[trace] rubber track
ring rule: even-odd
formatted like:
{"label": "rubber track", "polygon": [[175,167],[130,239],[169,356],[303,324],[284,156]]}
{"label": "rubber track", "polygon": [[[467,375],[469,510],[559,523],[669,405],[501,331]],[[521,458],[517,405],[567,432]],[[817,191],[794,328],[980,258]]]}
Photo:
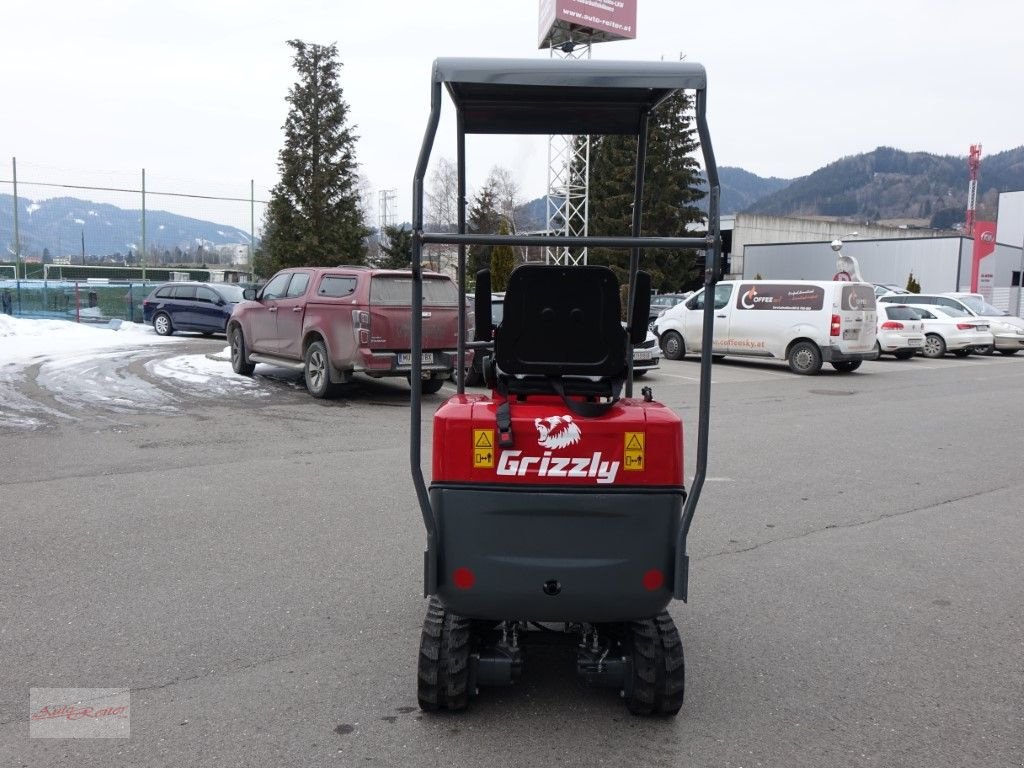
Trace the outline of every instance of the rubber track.
{"label": "rubber track", "polygon": [[628,626],[632,649],[632,692],[626,703],[630,712],[637,715],[676,715],[682,706],[685,689],[685,664],[682,644],[671,616],[664,611],[654,619],[629,622]]}
{"label": "rubber track", "polygon": [[454,711],[465,709],[469,699],[469,649],[471,638],[471,624],[469,620],[446,611],[440,600],[433,596],[429,602],[422,629],[418,663],[418,699],[420,708],[426,711],[434,711],[444,708]]}
{"label": "rubber track", "polygon": [[446,699],[446,704],[449,710],[458,711],[466,708],[469,700],[469,650],[471,634],[469,620],[449,612],[445,614],[444,631],[442,638],[441,670],[444,676]]}
{"label": "rubber track", "polygon": [[661,643],[664,666],[664,674],[658,711],[661,715],[674,716],[679,712],[683,704],[685,691],[685,661],[683,645],[671,615],[664,611],[655,619]]}
{"label": "rubber track", "polygon": [[444,610],[440,601],[432,597],[429,601],[426,616],[423,623],[418,662],[418,698],[420,708],[426,711],[435,711],[444,705],[443,694],[439,687],[440,667],[440,647],[444,618]]}
{"label": "rubber track", "polygon": [[654,713],[658,703],[659,673],[664,667],[662,660],[662,648],[654,620],[629,621],[628,627],[632,650],[632,694],[627,700],[629,711],[636,715],[649,715]]}

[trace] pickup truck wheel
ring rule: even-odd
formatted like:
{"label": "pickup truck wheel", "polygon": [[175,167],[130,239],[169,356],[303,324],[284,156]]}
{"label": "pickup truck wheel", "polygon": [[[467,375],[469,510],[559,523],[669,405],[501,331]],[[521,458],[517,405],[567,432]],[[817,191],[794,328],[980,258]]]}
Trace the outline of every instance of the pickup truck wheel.
{"label": "pickup truck wheel", "polygon": [[1016,354],[1020,349],[1000,349],[999,351],[1001,355],[1011,356]]}
{"label": "pickup truck wheel", "polygon": [[822,356],[816,344],[808,341],[802,341],[793,345],[788,356],[789,367],[795,373],[803,375],[815,375],[820,372],[822,365]]}
{"label": "pickup truck wheel", "polygon": [[972,350],[969,348],[967,349],[955,350],[952,354],[956,357],[960,358],[964,358],[970,355]]}
{"label": "pickup truck wheel", "polygon": [[680,334],[674,331],[668,331],[661,337],[661,344],[662,350],[666,358],[673,360],[680,360],[684,358],[685,354],[685,346],[684,341]]}
{"label": "pickup truck wheel", "polygon": [[913,349],[900,349],[893,353],[894,357],[899,360],[906,360],[912,358],[917,352]]}
{"label": "pickup truck wheel", "polygon": [[986,356],[992,355],[994,353],[995,349],[994,345],[987,345],[983,346],[979,346],[973,348],[974,353],[979,355]]}
{"label": "pickup truck wheel", "polygon": [[444,380],[440,378],[421,379],[421,392],[424,394],[434,394],[440,391],[444,383]]}
{"label": "pickup truck wheel", "polygon": [[232,328],[229,334],[229,343],[232,368],[236,374],[247,376],[252,376],[256,364],[247,362],[247,358],[243,332],[239,326]]}
{"label": "pickup truck wheel", "polygon": [[336,386],[330,382],[330,366],[329,357],[323,341],[315,341],[307,348],[305,356],[304,375],[306,386],[312,396],[319,399],[331,397],[336,392]]}

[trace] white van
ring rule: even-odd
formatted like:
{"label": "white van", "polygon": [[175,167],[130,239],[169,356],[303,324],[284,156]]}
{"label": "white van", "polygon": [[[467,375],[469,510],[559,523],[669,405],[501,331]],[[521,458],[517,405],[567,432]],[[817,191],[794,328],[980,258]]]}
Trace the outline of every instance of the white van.
{"label": "white van", "polygon": [[[855,371],[863,360],[873,358],[876,335],[876,309],[874,288],[869,283],[821,281],[744,280],[718,282],[714,294],[714,336],[712,354],[735,355],[785,360],[796,374],[816,375],[826,361],[839,372]],[[704,293],[703,289],[686,301],[664,312],[656,321],[655,328],[665,357],[678,360],[689,353],[700,354],[702,340]]]}

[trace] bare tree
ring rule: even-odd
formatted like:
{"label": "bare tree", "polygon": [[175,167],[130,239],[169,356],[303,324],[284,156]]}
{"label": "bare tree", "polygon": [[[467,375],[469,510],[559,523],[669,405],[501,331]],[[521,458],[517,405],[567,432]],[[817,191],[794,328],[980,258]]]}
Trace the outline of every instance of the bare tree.
{"label": "bare tree", "polygon": [[514,178],[509,170],[503,167],[495,165],[491,169],[487,184],[494,190],[497,210],[507,222],[510,234],[518,233],[516,218],[516,208],[521,204],[520,195],[520,185]]}
{"label": "bare tree", "polygon": [[[494,192],[496,209],[501,217],[506,223],[509,234],[518,234],[518,227],[516,216],[516,209],[521,205],[519,184],[507,168],[495,165],[491,169],[487,183]],[[528,251],[527,247],[520,247],[515,250],[518,264],[527,261]]]}
{"label": "bare tree", "polygon": [[[437,232],[452,232],[456,230],[458,221],[458,181],[457,168],[453,162],[441,156],[429,179],[429,189],[426,194],[425,230]],[[445,245],[427,246],[427,254],[432,266],[440,271],[450,270],[457,260],[457,248]]]}

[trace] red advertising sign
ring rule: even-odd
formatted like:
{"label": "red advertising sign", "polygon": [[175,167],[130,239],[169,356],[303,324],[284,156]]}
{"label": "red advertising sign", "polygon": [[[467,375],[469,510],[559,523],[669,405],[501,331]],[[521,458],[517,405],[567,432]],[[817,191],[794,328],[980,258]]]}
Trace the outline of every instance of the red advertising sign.
{"label": "red advertising sign", "polygon": [[988,221],[979,221],[975,223],[972,259],[971,282],[971,292],[979,292],[979,282],[981,261],[994,251],[996,242],[996,222]]}
{"label": "red advertising sign", "polygon": [[597,42],[621,39],[634,39],[636,35],[636,0],[540,0],[539,31],[538,45],[542,48],[573,40],[583,42]]}

